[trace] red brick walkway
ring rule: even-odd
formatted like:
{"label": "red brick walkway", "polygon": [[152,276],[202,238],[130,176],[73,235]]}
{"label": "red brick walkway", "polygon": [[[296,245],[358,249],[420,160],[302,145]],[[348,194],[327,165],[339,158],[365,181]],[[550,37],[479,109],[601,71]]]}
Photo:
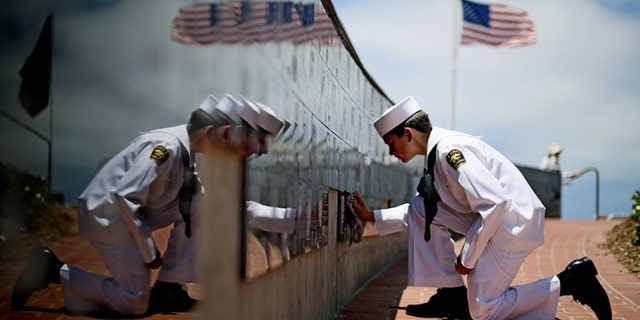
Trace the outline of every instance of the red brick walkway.
{"label": "red brick walkway", "polygon": [[[571,260],[587,255],[593,259],[599,271],[598,277],[608,294],[612,305],[613,319],[640,319],[640,279],[631,274],[606,250],[598,246],[605,241],[605,234],[621,220],[576,221],[570,220],[547,219],[545,226],[545,244],[526,259],[514,284],[528,283],[560,272]],[[360,320],[417,319],[406,314],[404,308],[409,304],[425,303],[436,289],[406,286],[406,272],[407,262],[405,257],[372,282],[338,315],[336,319]],[[578,319],[596,319],[588,307],[572,301],[570,297],[562,296],[555,319],[561,320]],[[459,250],[461,242],[455,247]]]}
{"label": "red brick walkway", "polygon": [[[11,294],[14,282],[20,272],[26,265],[26,261],[21,261],[13,268],[7,271],[0,279],[0,320],[11,319],[96,319],[92,317],[67,316],[62,309],[64,305],[60,286],[52,284],[47,289],[34,293],[27,303],[24,311],[13,311],[10,304]],[[50,247],[62,262],[78,266],[91,273],[109,275],[97,251],[85,240],[79,236],[65,238]],[[182,313],[178,314],[155,314],[145,318],[158,320],[173,319],[188,319],[195,318],[194,313]],[[153,233],[160,250],[164,250],[169,230],[161,230]],[[196,298],[201,298],[202,293],[199,285],[190,285],[190,295]],[[122,318],[122,316],[107,314],[99,316],[101,318]],[[153,279],[157,276],[157,272],[152,275]]]}
{"label": "red brick walkway", "polygon": [[[599,249],[599,244],[604,243],[604,234],[620,221],[578,221],[549,219],[546,223],[545,238],[546,244],[534,252],[525,262],[515,283],[527,283],[556,273],[562,270],[568,262],[575,258],[587,255],[594,260],[600,273],[599,278],[609,295],[612,305],[614,319],[638,319],[640,310],[640,280],[626,271],[607,250]],[[359,320],[416,319],[406,315],[403,308],[410,304],[426,302],[436,290],[430,288],[406,287],[406,258],[400,260],[367,286],[337,315],[336,319]],[[12,311],[10,305],[10,295],[15,279],[25,263],[20,262],[0,278],[0,320],[7,319],[94,319],[86,317],[69,317],[60,310],[63,306],[62,296],[58,285],[52,285],[47,289],[36,293],[28,302],[27,310],[18,312]],[[62,240],[51,247],[61,260],[84,267],[89,271],[97,273],[107,273],[96,251],[85,241],[78,237],[73,237]],[[561,297],[556,319],[562,320],[575,319],[594,319],[592,312],[586,307],[574,302],[568,297]],[[188,319],[194,317],[194,313],[167,315],[155,314],[149,319]],[[200,288],[194,285],[190,288],[193,296],[201,298]]]}

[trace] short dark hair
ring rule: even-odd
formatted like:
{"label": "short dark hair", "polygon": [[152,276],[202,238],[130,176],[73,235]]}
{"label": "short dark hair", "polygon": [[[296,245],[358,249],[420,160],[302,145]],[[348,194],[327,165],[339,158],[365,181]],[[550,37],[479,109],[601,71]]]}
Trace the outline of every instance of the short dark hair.
{"label": "short dark hair", "polygon": [[429,133],[432,129],[432,125],[429,118],[428,114],[423,111],[418,111],[402,123],[394,128],[395,129],[390,130],[388,134],[394,134],[399,137],[402,137],[404,134],[404,128],[413,128],[421,132]]}
{"label": "short dark hair", "polygon": [[193,132],[208,126],[212,126],[216,128],[221,127],[226,125],[235,126],[241,126],[243,131],[246,136],[251,132],[256,130],[251,127],[247,122],[241,120],[241,123],[237,123],[220,111],[218,110],[213,110],[214,114],[212,115],[208,113],[201,109],[197,109],[192,112],[189,120],[187,124],[187,128],[188,132]]}
{"label": "short dark hair", "polygon": [[213,117],[209,114],[203,110],[199,108],[192,112],[187,125],[187,131],[194,131],[199,130],[207,126],[221,127],[232,123],[231,119],[225,116],[217,116]]}

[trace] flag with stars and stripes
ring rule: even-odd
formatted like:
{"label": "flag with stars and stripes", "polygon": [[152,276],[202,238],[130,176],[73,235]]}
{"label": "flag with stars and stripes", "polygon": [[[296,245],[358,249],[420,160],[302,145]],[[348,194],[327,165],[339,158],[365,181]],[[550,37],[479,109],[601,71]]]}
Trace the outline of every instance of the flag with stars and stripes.
{"label": "flag with stars and stripes", "polygon": [[232,0],[227,2],[205,3],[200,3],[187,6],[180,9],[178,15],[174,18],[171,29],[171,39],[184,44],[197,45],[204,45],[218,43],[230,44],[237,43],[257,43],[271,41],[290,41],[296,44],[311,42],[316,44],[331,45],[336,45],[341,42],[331,20],[322,7],[309,2],[273,1],[244,1]]}
{"label": "flag with stars and stripes", "polygon": [[463,28],[461,40],[461,45],[467,45],[475,43],[480,43],[492,46],[507,47],[515,47],[535,44],[537,39],[535,25],[526,12],[520,9],[500,4],[481,4],[466,0],[462,0],[463,12]]}

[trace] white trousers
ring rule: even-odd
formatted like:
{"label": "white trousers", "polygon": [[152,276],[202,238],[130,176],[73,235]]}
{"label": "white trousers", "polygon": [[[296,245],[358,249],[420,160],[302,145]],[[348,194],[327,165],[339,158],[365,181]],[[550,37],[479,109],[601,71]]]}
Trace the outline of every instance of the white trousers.
{"label": "white trousers", "polygon": [[414,197],[411,201],[408,210],[407,224],[408,228],[408,284],[411,286],[446,288],[464,286],[464,282],[462,276],[456,272],[453,263],[457,257],[454,248],[454,242],[451,238],[451,235],[446,227],[434,221],[430,227],[431,237],[430,242],[425,242],[424,237],[425,220],[424,217],[424,205],[422,197]]}
{"label": "white trousers", "polygon": [[[559,279],[554,275],[529,284],[511,286],[511,284],[524,260],[531,252],[512,252],[497,248],[490,241],[479,259],[475,267],[467,277],[469,310],[473,319],[554,319],[559,299],[560,287]],[[432,239],[428,242],[424,242],[424,204],[421,197],[414,197],[410,203],[408,212],[409,250],[409,285],[431,287],[455,287],[464,285],[462,278],[455,270],[454,263],[457,256],[454,249],[454,244],[447,227],[459,231],[472,224],[472,220],[462,215],[439,210],[430,229]]]}
{"label": "white trousers", "polygon": [[[95,239],[87,239],[97,249],[109,272],[111,277],[91,273],[67,264],[61,269],[60,278],[62,291],[66,309],[75,312],[87,312],[109,310],[124,314],[137,315],[146,312],[149,299],[151,275],[150,269],[145,265],[143,259],[134,242],[132,235],[128,232],[121,232],[125,235],[118,241],[101,242]],[[199,215],[194,212],[192,216],[192,237],[187,239],[184,232],[185,228],[184,222],[180,221],[175,223],[168,242],[167,249],[163,255],[163,264],[158,275],[158,280],[169,282],[186,283],[200,282],[198,252],[200,235],[198,231],[199,221]],[[124,225],[113,227],[126,228]]]}

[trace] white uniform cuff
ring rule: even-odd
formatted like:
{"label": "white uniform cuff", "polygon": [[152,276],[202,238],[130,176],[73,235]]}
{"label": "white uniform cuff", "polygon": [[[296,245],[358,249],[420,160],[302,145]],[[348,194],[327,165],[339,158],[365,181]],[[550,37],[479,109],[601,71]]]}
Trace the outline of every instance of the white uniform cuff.
{"label": "white uniform cuff", "polygon": [[409,204],[404,204],[393,208],[375,210],[373,211],[375,219],[376,226],[380,235],[384,235],[393,233],[403,231],[407,229],[407,220],[406,220]]}

